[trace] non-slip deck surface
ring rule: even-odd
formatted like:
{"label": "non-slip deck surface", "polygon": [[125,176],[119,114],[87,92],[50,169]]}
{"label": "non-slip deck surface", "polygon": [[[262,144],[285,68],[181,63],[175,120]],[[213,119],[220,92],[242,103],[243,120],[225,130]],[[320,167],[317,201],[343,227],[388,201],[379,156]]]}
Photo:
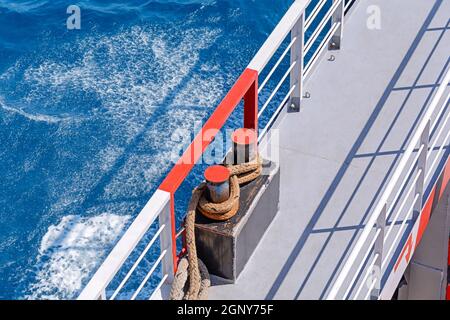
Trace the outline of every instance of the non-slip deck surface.
{"label": "non-slip deck surface", "polygon": [[[281,181],[280,210],[236,283],[211,287],[209,299],[317,299],[325,297],[363,227],[366,220],[399,160],[416,125],[432,97],[449,63],[450,43],[450,0],[361,0],[346,19],[342,50],[329,53],[336,56],[335,61],[322,60],[304,86],[312,97],[303,100],[301,113],[283,113],[273,128],[279,130]],[[372,5],[379,6],[381,14],[381,29],[367,28],[367,8]]]}

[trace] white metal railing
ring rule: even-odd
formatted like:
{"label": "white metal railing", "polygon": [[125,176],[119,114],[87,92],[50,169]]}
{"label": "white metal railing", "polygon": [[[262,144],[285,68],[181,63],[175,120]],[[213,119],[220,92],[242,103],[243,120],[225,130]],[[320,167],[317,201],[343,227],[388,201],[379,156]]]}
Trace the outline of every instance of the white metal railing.
{"label": "white metal railing", "polygon": [[[286,57],[290,52],[290,64],[278,81],[259,111],[258,117],[262,116],[289,77],[289,89],[273,113],[267,124],[260,134],[260,139],[262,139],[279,115],[288,101],[291,109],[299,111],[301,98],[303,97],[303,84],[321,55],[329,48],[338,49],[342,40],[345,5],[351,4],[343,0],[321,0],[316,3],[310,14],[306,17],[306,8],[311,4],[311,0],[297,0],[293,4],[249,64],[248,68],[256,70],[260,75],[290,34],[290,41],[268,73],[258,89],[258,93],[261,94]],[[330,8],[324,13],[323,10],[326,4],[331,4]],[[306,62],[305,58],[309,53],[312,57]],[[311,34],[305,44],[306,33]],[[319,42],[319,37],[324,33],[325,34]]]}
{"label": "white metal railing", "polygon": [[[414,133],[400,161],[373,211],[370,215],[365,227],[362,232],[328,294],[327,299],[379,299],[381,287],[381,279],[387,270],[388,263],[398,245],[400,238],[404,233],[407,226],[408,219],[415,219],[422,210],[424,191],[431,182],[431,178],[435,171],[435,166],[442,158],[442,153],[450,141],[450,129],[447,125],[450,118],[450,111],[441,119],[447,109],[450,94],[445,95],[447,87],[450,82],[450,67],[446,72],[445,76]],[[372,253],[372,260],[363,271],[363,267]],[[387,217],[393,216],[389,227],[387,227]],[[354,287],[358,287],[354,295],[350,296]],[[372,274],[370,285],[366,283]],[[362,281],[356,281],[361,274]],[[397,204],[401,199],[401,203],[397,210]],[[350,275],[354,275],[349,282],[348,279]],[[396,223],[400,223],[400,227],[396,228]],[[370,240],[370,235],[376,232]],[[430,160],[434,160],[429,166]],[[363,288],[368,289],[366,293]],[[439,143],[439,148],[435,150]]]}
{"label": "white metal railing", "polygon": [[106,288],[110,283],[152,225],[159,218],[159,228],[121,282],[110,297],[111,300],[115,299],[121,290],[130,278],[151,247],[154,245],[158,238],[160,242],[161,254],[143,280],[132,296],[132,300],[136,298],[155,271],[158,265],[162,263],[162,278],[157,287],[158,289],[166,280],[170,280],[173,276],[173,264],[172,255],[166,253],[172,250],[172,242],[170,210],[169,206],[170,194],[161,190],[157,190],[137,217],[133,222],[91,279],[78,298],[81,300],[89,300],[106,299]]}
{"label": "white metal railing", "polygon": [[[305,19],[307,6],[311,4],[312,0],[296,0],[291,6],[249,64],[248,68],[257,71],[259,75],[278,51],[286,39],[290,35],[290,42],[262,82],[258,90],[258,95],[262,93],[288,54],[290,54],[290,64],[258,112],[258,118],[264,113],[272,102],[282,86],[289,79],[289,88],[259,136],[259,141],[263,138],[287,103],[294,110],[299,110],[303,87],[303,82],[320,56],[332,43],[334,49],[339,48],[342,39],[344,11],[350,2],[342,0],[319,0],[310,15]],[[159,237],[161,254],[153,265],[131,297],[132,300],[137,297],[151,277],[155,275],[155,271],[158,265],[162,265],[162,275],[158,275],[160,280],[150,297],[151,300],[164,283],[170,284],[173,279],[174,271],[175,242],[173,238],[174,228],[170,210],[170,193],[161,190],[157,190],[91,279],[78,298],[82,300],[90,299],[107,299],[106,289],[133,252],[153,224],[159,219],[159,228],[143,250],[112,294],[109,299],[114,299],[118,297],[121,291],[135,273],[136,269]],[[318,16],[326,4],[333,3],[323,17]],[[309,52],[312,56],[305,68],[305,57]],[[305,46],[305,35],[306,31],[312,34]],[[326,31],[326,35],[319,41],[320,34]],[[182,233],[181,229],[176,235],[175,240]],[[312,27],[315,22],[318,27]],[[326,29],[330,23],[331,27]]]}

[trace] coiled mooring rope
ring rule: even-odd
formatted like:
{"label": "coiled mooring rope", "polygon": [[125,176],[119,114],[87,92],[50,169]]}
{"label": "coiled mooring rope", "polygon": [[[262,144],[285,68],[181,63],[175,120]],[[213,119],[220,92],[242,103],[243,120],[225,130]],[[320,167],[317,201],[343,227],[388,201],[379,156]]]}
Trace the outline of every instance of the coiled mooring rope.
{"label": "coiled mooring rope", "polygon": [[250,182],[260,176],[262,169],[262,159],[258,155],[255,161],[250,162],[237,165],[225,165],[230,171],[230,198],[221,203],[213,203],[208,200],[205,194],[206,184],[202,183],[193,191],[187,214],[185,221],[186,237],[187,257],[181,258],[172,286],[170,296],[171,300],[207,300],[207,291],[210,285],[209,273],[203,262],[197,257],[197,253],[195,241],[195,218],[197,208],[204,215],[211,219],[221,221],[227,220],[235,215],[239,209],[240,185]]}

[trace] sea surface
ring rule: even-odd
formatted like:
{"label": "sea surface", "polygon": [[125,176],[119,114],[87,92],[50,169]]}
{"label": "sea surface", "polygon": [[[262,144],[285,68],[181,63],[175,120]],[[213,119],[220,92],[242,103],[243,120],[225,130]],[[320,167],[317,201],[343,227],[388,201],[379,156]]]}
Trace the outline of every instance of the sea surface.
{"label": "sea surface", "polygon": [[[95,270],[145,204],[173,164],[169,155],[175,150],[182,150],[187,142],[176,133],[193,132],[212,112],[291,4],[288,0],[258,0],[86,1],[11,1],[0,0],[0,299],[74,299]],[[177,209],[185,204],[194,185],[200,180],[203,167],[199,165],[179,191]],[[68,5],[77,4],[81,10],[81,30],[68,30],[66,25]],[[238,127],[242,121],[242,113],[238,110],[227,123],[227,127]],[[179,222],[185,212],[181,209],[177,213]],[[262,126],[270,114],[261,120]]]}

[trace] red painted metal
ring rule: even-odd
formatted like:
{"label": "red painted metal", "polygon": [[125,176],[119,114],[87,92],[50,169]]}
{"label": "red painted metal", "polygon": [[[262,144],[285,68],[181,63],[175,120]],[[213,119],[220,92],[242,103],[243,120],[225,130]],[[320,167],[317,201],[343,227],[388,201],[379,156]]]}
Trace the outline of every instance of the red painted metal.
{"label": "red painted metal", "polygon": [[172,193],[176,191],[187,176],[215,136],[214,131],[217,133],[223,126],[243,97],[244,99],[244,127],[248,128],[257,129],[257,107],[257,97],[250,96],[247,92],[256,90],[257,95],[257,80],[258,76],[257,71],[250,69],[246,69],[210,117],[206,122],[201,130],[179,160],[172,169],[159,187],[159,189]]}
{"label": "red painted metal", "polygon": [[[445,185],[445,187],[450,179],[450,163],[449,165],[450,160],[450,158],[447,162],[446,166],[444,170],[443,177],[443,185]],[[439,198],[441,198],[445,190],[445,188],[441,188],[439,195]]]}
{"label": "red painted metal", "polygon": [[[448,250],[448,266],[450,266],[450,239],[449,237]],[[450,235],[449,236],[450,238]]]}
{"label": "red painted metal", "polygon": [[174,269],[176,272],[178,259],[176,245],[176,239],[174,195],[180,186],[216,135],[224,125],[241,100],[244,99],[244,127],[254,129],[257,133],[258,127],[258,71],[247,68],[242,74],[206,122],[191,144],[186,150],[160,185],[159,189],[171,193],[171,215],[172,233]]}
{"label": "red painted metal", "polygon": [[258,127],[258,80],[257,71],[252,70],[250,69],[246,69],[253,71],[256,75],[255,80],[247,91],[244,96],[244,103],[246,106],[244,116],[244,128],[254,128],[257,133]]}
{"label": "red painted metal", "polygon": [[252,144],[257,142],[257,135],[255,131],[256,130],[244,128],[240,128],[240,129],[235,130],[232,135],[232,140],[234,143],[247,145]]}
{"label": "red painted metal", "polygon": [[204,174],[205,178],[208,182],[219,184],[225,182],[226,180],[227,182],[230,177],[230,170],[227,168],[221,165],[213,165],[215,166],[211,166],[206,169]]}
{"label": "red painted metal", "polygon": [[[408,263],[415,249],[419,244],[425,230],[428,225],[432,209],[433,209],[442,196],[444,191],[448,184],[450,179],[450,158],[448,158],[441,176],[442,179],[438,178],[430,194],[427,199],[419,217],[419,227],[418,231],[416,235],[410,234],[398,258],[394,267],[394,271],[396,271],[403,258],[405,259],[406,263]],[[437,192],[439,192],[439,196],[435,196]]]}

